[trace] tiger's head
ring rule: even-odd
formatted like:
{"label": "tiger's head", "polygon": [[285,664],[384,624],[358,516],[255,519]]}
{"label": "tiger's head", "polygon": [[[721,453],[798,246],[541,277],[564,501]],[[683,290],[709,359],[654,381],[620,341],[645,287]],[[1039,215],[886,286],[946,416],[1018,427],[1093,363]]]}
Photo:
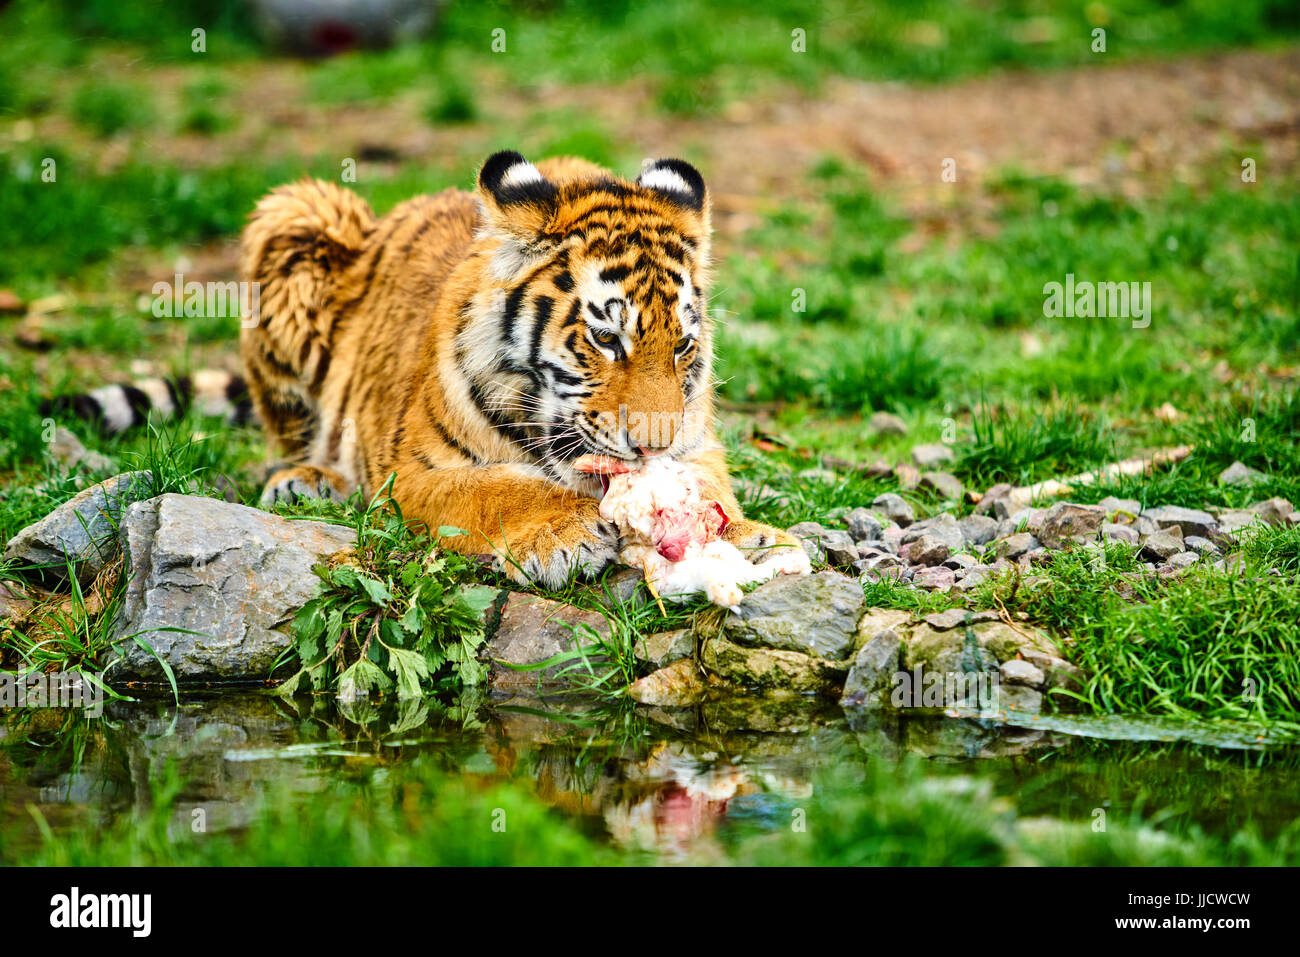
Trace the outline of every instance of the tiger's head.
{"label": "tiger's head", "polygon": [[492,289],[487,311],[496,340],[477,335],[478,368],[470,370],[481,401],[527,452],[563,480],[568,462],[588,451],[630,460],[662,453],[680,455],[698,446],[708,434],[711,415],[712,339],[705,294],[709,249],[709,200],[702,177],[693,166],[673,158],[648,163],[634,182],[621,180],[582,160],[556,159],[533,165],[516,152],[500,152],[487,159],[477,178],[482,221],[475,253],[486,258]]}

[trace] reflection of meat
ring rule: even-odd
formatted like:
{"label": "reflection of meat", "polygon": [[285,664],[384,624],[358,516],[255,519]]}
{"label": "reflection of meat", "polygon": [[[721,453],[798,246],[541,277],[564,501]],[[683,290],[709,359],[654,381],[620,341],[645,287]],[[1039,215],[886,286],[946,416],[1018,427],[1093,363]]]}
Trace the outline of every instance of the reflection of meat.
{"label": "reflection of meat", "polygon": [[655,457],[640,465],[609,457],[586,455],[574,462],[577,470],[599,475],[607,487],[600,506],[601,517],[616,524],[625,538],[621,560],[643,569],[647,579],[664,597],[703,593],[715,604],[734,607],[742,599],[741,585],[767,580],[779,573],[799,574],[811,571],[806,554],[799,548],[776,549],[762,564],[752,565],[736,547],[719,538],[731,519],[718,501],[700,499],[697,480],[687,467],[667,457]]}

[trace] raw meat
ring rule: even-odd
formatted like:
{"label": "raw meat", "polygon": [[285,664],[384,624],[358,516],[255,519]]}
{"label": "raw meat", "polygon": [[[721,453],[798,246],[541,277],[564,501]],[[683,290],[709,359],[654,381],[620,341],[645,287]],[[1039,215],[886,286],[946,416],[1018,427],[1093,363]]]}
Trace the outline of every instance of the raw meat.
{"label": "raw meat", "polygon": [[601,517],[616,524],[625,538],[620,560],[641,569],[657,593],[667,598],[702,593],[713,603],[730,608],[742,599],[741,585],[769,580],[778,573],[805,574],[811,571],[809,560],[801,547],[776,548],[759,564],[751,563],[735,546],[719,538],[730,520],[719,502],[701,499],[696,478],[686,466],[661,455],[638,465],[607,456],[581,456],[574,465],[580,471],[600,475],[607,487],[600,506]]}

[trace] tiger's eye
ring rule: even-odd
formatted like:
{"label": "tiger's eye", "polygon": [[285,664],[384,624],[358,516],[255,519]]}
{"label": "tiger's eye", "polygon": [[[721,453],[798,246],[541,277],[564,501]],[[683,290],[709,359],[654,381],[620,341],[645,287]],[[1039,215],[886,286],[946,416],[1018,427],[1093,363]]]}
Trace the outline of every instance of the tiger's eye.
{"label": "tiger's eye", "polygon": [[689,351],[694,344],[695,340],[691,337],[683,337],[676,342],[675,353],[680,356]]}
{"label": "tiger's eye", "polygon": [[611,345],[619,339],[618,335],[610,330],[604,329],[594,329],[593,336],[597,342],[603,345]]}

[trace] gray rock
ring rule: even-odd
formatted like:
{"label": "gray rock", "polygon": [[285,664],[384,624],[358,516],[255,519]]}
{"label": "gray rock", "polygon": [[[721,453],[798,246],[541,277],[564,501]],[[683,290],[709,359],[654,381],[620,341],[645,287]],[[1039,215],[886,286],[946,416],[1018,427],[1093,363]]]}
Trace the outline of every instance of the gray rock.
{"label": "gray rock", "polygon": [[1242,509],[1223,509],[1216,512],[1216,517],[1222,534],[1232,534],[1250,526],[1260,520],[1253,511]]}
{"label": "gray rock", "polygon": [[258,680],[267,678],[276,659],[293,643],[287,625],[300,607],[315,594],[319,581],[310,569],[327,556],[350,549],[355,543],[354,529],[317,522],[291,521],[248,507],[208,498],[166,494],[129,507],[122,518],[121,537],[130,576],[122,607],[114,627],[115,663],[109,666],[109,680],[161,681],[165,676],[156,658],[130,638],[137,634],[171,667],[178,680]]}
{"label": "gray rock", "polygon": [[1097,507],[1103,509],[1109,521],[1125,524],[1131,523],[1142,512],[1141,503],[1136,499],[1123,499],[1112,496],[1108,496],[1097,503]]}
{"label": "gray rock", "polygon": [[913,585],[928,590],[945,590],[953,586],[956,582],[956,573],[951,569],[940,566],[917,568],[913,576]]}
{"label": "gray rock", "polygon": [[738,644],[721,637],[712,637],[701,641],[700,663],[707,671],[733,682],[762,689],[796,693],[823,693],[842,687],[850,662],[831,661],[795,651],[766,647],[751,647]]}
{"label": "gray rock", "polygon": [[944,567],[950,568],[959,574],[969,568],[979,564],[979,561],[972,555],[964,553],[952,555],[942,563]]}
{"label": "gray rock", "polygon": [[1105,519],[1105,510],[1097,506],[1079,505],[1066,502],[1057,502],[1051,506],[1043,516],[1037,536],[1046,546],[1057,546],[1070,542],[1078,542],[1095,539]]}
{"label": "gray rock", "polygon": [[969,546],[982,546],[993,540],[996,536],[999,524],[996,519],[985,515],[973,514],[958,520],[958,526],[965,544]]}
{"label": "gray rock", "polygon": [[90,471],[104,472],[112,468],[113,464],[110,458],[96,451],[88,450],[73,432],[58,425],[48,449],[48,454],[53,460],[70,469],[83,465]]}
{"label": "gray rock", "polygon": [[956,519],[949,513],[941,513],[909,526],[905,531],[901,540],[904,544],[917,541],[923,537],[928,536],[946,543],[951,553],[965,546],[964,536]]}
{"label": "gray rock", "polygon": [[594,644],[597,636],[608,639],[611,625],[603,615],[522,592],[511,592],[502,608],[497,628],[487,642],[486,656],[492,663],[489,683],[497,690],[527,690],[542,686],[564,684],[559,672],[569,666],[563,662],[539,671],[520,671],[510,666],[534,665],[579,646]]}
{"label": "gray rock", "polygon": [[1182,540],[1168,531],[1157,531],[1144,537],[1142,544],[1142,557],[1152,561],[1162,562],[1184,550]]}
{"label": "gray rock", "polygon": [[1257,484],[1268,477],[1263,473],[1250,467],[1239,461],[1235,461],[1219,475],[1218,480],[1219,484],[1229,485],[1250,486]]}
{"label": "gray rock", "polygon": [[921,474],[919,469],[907,462],[900,462],[893,469],[894,476],[903,490],[913,490],[919,486]]}
{"label": "gray rock", "polygon": [[1031,533],[1022,532],[1008,536],[998,541],[995,547],[995,552],[998,558],[1015,559],[1027,553],[1038,546],[1038,541]]}
{"label": "gray rock", "polygon": [[880,545],[885,550],[897,554],[902,543],[901,540],[905,530],[891,522],[890,525],[882,530]]}
{"label": "gray rock", "polygon": [[[901,565],[895,566],[882,566],[875,568],[857,568],[860,572],[860,582],[872,584],[887,580],[901,581],[909,579],[911,570]],[[856,569],[859,563],[854,563]]]}
{"label": "gray rock", "polygon": [[1010,685],[1023,685],[1040,689],[1046,684],[1046,677],[1043,671],[1032,663],[1026,660],[1015,658],[1002,662],[1000,669],[1002,681]]}
{"label": "gray rock", "polygon": [[959,627],[1000,620],[996,611],[981,611],[975,612],[960,608],[952,608],[941,612],[931,613],[924,616],[922,620],[936,631],[944,631]]}
{"label": "gray rock", "polygon": [[824,552],[820,543],[820,536],[827,530],[819,523],[807,521],[790,526],[786,531],[799,540],[810,560],[815,563],[824,561]]}
{"label": "gray rock", "polygon": [[847,532],[836,530],[828,530],[827,534],[820,539],[820,543],[825,551],[828,563],[837,567],[849,567],[859,556],[857,545]]}
{"label": "gray rock", "polygon": [[1010,516],[1012,509],[1010,498],[1012,486],[1006,483],[999,483],[992,487],[983,494],[975,510],[975,514],[988,515],[999,521],[1004,520]]}
{"label": "gray rock", "polygon": [[[1026,645],[1018,649],[1018,654],[1041,670],[1045,676],[1045,686],[1047,690],[1058,688],[1081,691],[1083,674],[1082,670],[1059,656],[1030,645]],[[1069,704],[1069,699],[1060,698],[1060,704]]]}
{"label": "gray rock", "polygon": [[1218,531],[1219,527],[1215,518],[1207,512],[1178,506],[1164,506],[1146,510],[1142,513],[1143,517],[1155,522],[1161,529],[1166,530],[1176,526],[1180,531],[1180,537],[1187,536],[1210,537]]}
{"label": "gray rock", "polygon": [[841,705],[871,708],[889,707],[894,679],[900,668],[902,640],[893,629],[885,629],[873,636],[859,651],[847,676],[841,700]]}
{"label": "gray rock", "polygon": [[657,669],[663,668],[675,662],[693,656],[695,649],[695,637],[692,629],[686,628],[641,637],[637,636],[633,642],[633,653],[637,660],[647,663]]}
{"label": "gray rock", "polygon": [[621,567],[606,574],[599,584],[601,594],[607,593],[609,597],[620,603],[637,602],[641,604],[647,604],[652,600],[647,591],[640,588],[645,579],[643,571],[639,568]]}
{"label": "gray rock", "polygon": [[904,562],[896,556],[886,553],[882,553],[865,557],[854,563],[854,569],[868,581],[877,582],[886,577],[896,578],[901,577]]}
{"label": "gray rock", "polygon": [[938,471],[928,471],[921,474],[919,487],[935,491],[945,499],[951,501],[960,500],[965,490],[963,483],[954,476],[949,473]]}
{"label": "gray rock", "polygon": [[805,576],[779,576],[748,594],[730,613],[723,625],[729,640],[743,646],[758,646],[798,652],[818,658],[837,660],[846,657],[852,649],[858,617],[863,605],[863,593],[857,581],[834,572],[827,571]]}
{"label": "gray rock", "polygon": [[1196,564],[1201,557],[1193,551],[1182,551],[1172,556],[1168,559],[1168,563],[1174,568],[1180,570],[1188,568]]}
{"label": "gray rock", "polygon": [[939,565],[949,557],[950,549],[947,543],[937,536],[930,534],[926,534],[911,544],[910,557],[911,563],[927,566]]}
{"label": "gray rock", "polygon": [[119,475],[84,490],[40,520],[15,534],[5,549],[4,558],[25,565],[44,566],[57,577],[65,570],[68,560],[76,567],[78,577],[85,579],[93,578],[117,555],[119,548],[117,529],[123,513],[132,503],[149,498],[153,493],[153,478],[151,472],[143,471]]}
{"label": "gray rock", "polygon": [[869,427],[873,433],[885,435],[904,435],[909,431],[906,424],[899,416],[886,412],[877,412],[872,414],[868,422]]}
{"label": "gray rock", "polygon": [[845,517],[849,535],[856,541],[860,542],[864,540],[875,541],[881,538],[882,526],[875,514],[865,507],[853,508]]}
{"label": "gray rock", "polygon": [[1188,536],[1184,538],[1184,547],[1201,555],[1217,556],[1220,550],[1214,542],[1206,538],[1195,536]]}
{"label": "gray rock", "polygon": [[891,493],[885,493],[873,500],[872,507],[883,516],[904,529],[914,522],[914,513],[911,506],[897,494]]}
{"label": "gray rock", "polygon": [[1131,525],[1112,523],[1104,523],[1101,527],[1102,538],[1108,541],[1119,541],[1137,545],[1140,537],[1136,528]]}
{"label": "gray rock", "polygon": [[800,539],[809,555],[813,561],[823,561],[834,566],[848,566],[858,559],[858,551],[856,543],[848,532],[840,529],[829,529],[816,522],[803,522],[789,528],[788,532]]}
{"label": "gray rock", "polygon": [[974,565],[960,573],[951,590],[962,594],[972,591],[981,585],[991,576],[997,573],[996,569],[989,565]]}
{"label": "gray rock", "polygon": [[1288,500],[1279,497],[1275,497],[1251,506],[1250,511],[1269,525],[1281,525],[1285,524],[1290,514],[1295,510]]}
{"label": "gray rock", "polygon": [[1025,530],[1037,535],[1047,510],[1039,508],[1027,507],[1013,513],[1007,521],[1017,528],[1021,527]]}
{"label": "gray rock", "polygon": [[927,444],[915,446],[912,450],[912,460],[919,469],[932,469],[945,463],[952,461],[955,457],[953,450],[945,444]]}

